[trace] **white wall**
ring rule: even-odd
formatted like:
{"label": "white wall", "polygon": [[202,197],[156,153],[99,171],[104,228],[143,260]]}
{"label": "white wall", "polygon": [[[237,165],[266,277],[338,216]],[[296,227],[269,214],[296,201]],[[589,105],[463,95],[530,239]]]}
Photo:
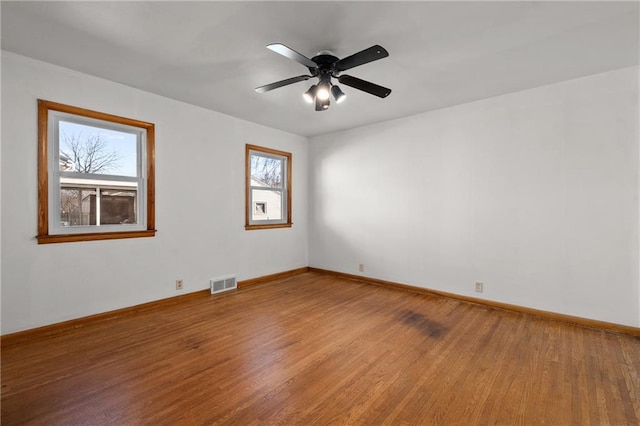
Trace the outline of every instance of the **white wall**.
{"label": "white wall", "polygon": [[[241,280],[307,266],[307,139],[111,82],[3,51],[2,56],[2,235],[2,334],[9,333],[208,288],[209,278],[231,274]],[[40,245],[36,244],[37,222],[37,98],[44,99],[151,122],[156,125],[156,215],[157,235],[153,238]],[[288,229],[244,231],[244,166],[245,142],[293,153],[293,227]],[[175,291],[175,281],[184,278],[184,291]]]}
{"label": "white wall", "polygon": [[[358,275],[358,264],[365,264],[365,276],[620,324],[639,326],[638,195],[638,67],[633,67],[511,94],[371,126],[313,138],[309,142],[309,204],[309,265]],[[474,281],[484,281],[484,293],[474,293]]]}
{"label": "white wall", "polygon": [[[312,139],[296,136],[3,51],[2,56],[1,237],[2,334],[14,332],[207,288],[209,278],[234,273],[241,280],[309,265],[356,274],[358,263],[364,263],[366,276],[573,315],[635,326],[640,326],[638,227],[639,164],[638,135],[638,67],[620,70]],[[42,245],[36,243],[37,220],[36,99],[41,98],[156,123],[156,220],[158,232],[155,238]],[[244,231],[244,143],[261,145],[292,152],[294,169],[293,229]],[[485,293],[473,293],[474,281],[485,282]],[[176,292],[174,280],[185,280],[185,291]],[[307,218],[307,175],[310,223]]]}

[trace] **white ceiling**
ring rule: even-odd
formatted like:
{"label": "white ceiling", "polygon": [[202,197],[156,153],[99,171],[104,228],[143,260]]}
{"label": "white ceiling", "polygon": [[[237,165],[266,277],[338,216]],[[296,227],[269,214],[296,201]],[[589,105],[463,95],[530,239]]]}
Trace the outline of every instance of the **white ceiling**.
{"label": "white ceiling", "polygon": [[[3,49],[304,136],[311,136],[378,122],[623,67],[639,64],[639,2],[513,2],[456,1],[436,2],[308,2],[23,2],[1,1],[1,32]],[[309,57],[326,48],[342,58],[378,43],[389,51],[390,57],[349,70],[348,74],[391,88],[392,94],[384,100],[343,85],[348,100],[319,113],[301,97],[312,81],[298,83],[263,94],[255,93],[254,87],[306,73],[305,67],[265,48],[270,42],[282,43]]]}

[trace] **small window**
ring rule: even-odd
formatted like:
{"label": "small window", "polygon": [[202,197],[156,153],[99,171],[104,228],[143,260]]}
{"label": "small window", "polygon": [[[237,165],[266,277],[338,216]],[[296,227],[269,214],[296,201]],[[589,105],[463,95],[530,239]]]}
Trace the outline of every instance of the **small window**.
{"label": "small window", "polygon": [[290,153],[275,150],[246,144],[246,229],[257,229],[287,227],[292,226],[291,215],[291,169],[292,157]]}
{"label": "small window", "polygon": [[153,124],[46,101],[39,100],[39,208],[38,243],[47,243],[154,236],[155,232],[154,211],[154,128]]}
{"label": "small window", "polygon": [[266,202],[254,202],[255,207],[254,210],[254,216],[264,216],[268,213],[267,212],[266,208],[267,204]]}

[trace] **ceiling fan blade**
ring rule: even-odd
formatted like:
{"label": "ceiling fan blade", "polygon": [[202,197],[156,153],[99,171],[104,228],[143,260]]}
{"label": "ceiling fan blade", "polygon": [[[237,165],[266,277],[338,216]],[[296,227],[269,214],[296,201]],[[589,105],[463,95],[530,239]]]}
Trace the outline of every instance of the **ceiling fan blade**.
{"label": "ceiling fan blade", "polygon": [[343,75],[338,78],[339,82],[346,85],[363,91],[381,98],[385,98],[391,93],[391,89],[383,87],[373,83],[348,75]]}
{"label": "ceiling fan blade", "polygon": [[369,48],[342,59],[335,63],[335,69],[338,71],[344,71],[352,68],[361,65],[377,60],[387,57],[389,54],[381,45],[375,45]]}
{"label": "ceiling fan blade", "polygon": [[268,44],[267,48],[275,52],[299,63],[307,67],[312,68],[316,68],[317,64],[310,59],[305,56],[282,44],[278,43]]}
{"label": "ceiling fan blade", "polygon": [[291,84],[307,80],[313,76],[307,75],[302,75],[283,80],[255,88],[255,91],[259,93],[264,93],[271,90]]}

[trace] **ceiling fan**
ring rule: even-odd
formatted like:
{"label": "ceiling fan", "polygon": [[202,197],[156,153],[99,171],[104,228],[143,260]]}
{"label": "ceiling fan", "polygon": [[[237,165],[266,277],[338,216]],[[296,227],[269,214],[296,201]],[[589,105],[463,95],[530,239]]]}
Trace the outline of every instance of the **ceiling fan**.
{"label": "ceiling fan", "polygon": [[387,57],[388,53],[382,46],[376,45],[347,57],[340,59],[328,51],[321,51],[311,59],[280,43],[266,45],[268,49],[297,62],[308,68],[311,75],[301,75],[262,86],[255,88],[256,92],[262,93],[291,84],[317,77],[318,82],[310,87],[303,95],[305,100],[310,103],[315,103],[315,111],[321,111],[328,110],[330,103],[330,95],[334,96],[337,104],[341,102],[347,97],[338,86],[332,83],[332,78],[337,79],[340,83],[382,98],[386,97],[391,93],[391,89],[348,75],[340,75],[341,72],[371,62]]}

